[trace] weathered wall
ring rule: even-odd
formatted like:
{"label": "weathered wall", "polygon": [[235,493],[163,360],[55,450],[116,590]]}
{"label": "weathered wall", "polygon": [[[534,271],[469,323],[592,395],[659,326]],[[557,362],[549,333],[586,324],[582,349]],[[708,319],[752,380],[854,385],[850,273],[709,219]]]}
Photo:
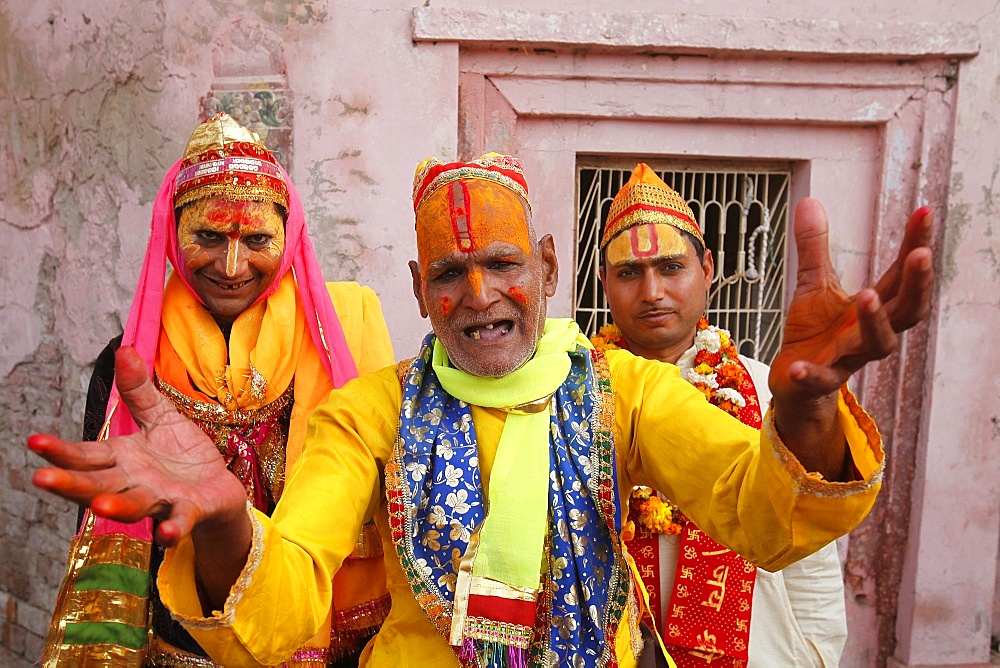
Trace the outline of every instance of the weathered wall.
{"label": "weathered wall", "polygon": [[[70,506],[33,491],[29,476],[38,463],[23,447],[26,434],[46,430],[66,436],[78,434],[90,365],[104,344],[120,331],[142,258],[150,206],[163,172],[178,156],[198,117],[200,101],[232,64],[212,56],[236,22],[262,25],[284,58],[279,68],[293,101],[291,176],[300,190],[323,268],[329,276],[370,284],[380,293],[398,353],[405,354],[426,327],[413,305],[405,263],[413,254],[410,183],[414,166],[427,155],[451,158],[458,151],[459,53],[456,44],[412,41],[411,16],[424,1],[222,0],[210,3],[32,0],[0,0],[0,247],[9,250],[0,268],[0,569],[0,665],[37,658],[76,516]],[[940,240],[942,277],[926,366],[928,407],[918,427],[909,527],[887,527],[906,538],[894,645],[890,650],[903,665],[983,662],[991,625],[992,599],[981,592],[995,581],[1000,514],[997,488],[1000,402],[990,370],[1000,367],[1000,348],[988,344],[1000,320],[1000,248],[996,232],[1000,139],[995,132],[1000,95],[999,13],[992,0],[797,2],[702,0],[687,4],[679,16],[718,17],[713,39],[739,44],[742,36],[728,19],[787,21],[797,19],[851,20],[876,32],[879,22],[909,23],[959,21],[975,24],[982,36],[980,53],[959,67],[949,198]],[[453,1],[444,6],[566,11],[565,2]],[[818,51],[837,49],[836,23],[814,31]],[[616,11],[670,12],[655,0],[645,0]],[[573,6],[583,16],[608,11],[604,2],[586,0]],[[857,657],[869,658],[877,639],[859,637]],[[568,276],[556,303],[567,305]],[[842,239],[865,238],[862,225]],[[776,43],[789,37],[776,28]]]}

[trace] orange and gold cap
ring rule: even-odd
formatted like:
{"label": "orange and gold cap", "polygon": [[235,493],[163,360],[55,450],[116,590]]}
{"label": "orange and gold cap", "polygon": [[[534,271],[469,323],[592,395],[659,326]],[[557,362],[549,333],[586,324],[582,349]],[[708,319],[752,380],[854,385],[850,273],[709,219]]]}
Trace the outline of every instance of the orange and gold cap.
{"label": "orange and gold cap", "polygon": [[602,251],[618,233],[635,226],[649,224],[666,224],[693,235],[704,247],[704,239],[693,212],[684,198],[660,179],[646,163],[639,163],[634,169],[629,180],[616,195],[611,205],[600,244]]}
{"label": "orange and gold cap", "polygon": [[527,198],[527,185],[517,158],[489,152],[473,162],[440,163],[436,158],[430,158],[421,163],[416,170],[413,195],[418,256],[422,270],[426,273],[430,263],[453,252],[473,253],[497,241],[515,244],[530,254],[533,246],[530,236],[530,208]]}
{"label": "orange and gold cap", "polygon": [[178,207],[201,198],[218,197],[240,201],[271,201],[288,208],[288,192],[282,171],[257,134],[242,126],[223,111],[196,127],[185,150],[182,164],[177,176],[174,194],[174,206]]}

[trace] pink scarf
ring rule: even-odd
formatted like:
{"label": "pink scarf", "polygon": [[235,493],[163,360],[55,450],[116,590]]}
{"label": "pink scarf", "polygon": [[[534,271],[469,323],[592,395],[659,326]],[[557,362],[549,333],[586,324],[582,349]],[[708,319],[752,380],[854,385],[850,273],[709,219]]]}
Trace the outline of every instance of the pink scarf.
{"label": "pink scarf", "polygon": [[[311,335],[324,367],[334,387],[339,387],[359,375],[325,284],[308,231],[301,201],[286,172],[280,168],[288,190],[289,203],[284,254],[276,279],[257,301],[265,299],[276,290],[280,280],[289,269],[293,271]],[[149,242],[121,344],[134,347],[145,362],[148,373],[152,376],[159,338],[166,272],[167,256],[175,269],[181,268],[173,203],[175,181],[182,161],[178,160],[165,175],[154,204]],[[107,408],[110,417],[108,437],[127,435],[139,430],[120,397],[116,383],[112,389]],[[117,533],[148,541],[152,539],[152,521],[149,517],[133,524],[126,524],[99,517],[95,517],[94,535]],[[178,276],[195,296],[182,271],[177,270]]]}

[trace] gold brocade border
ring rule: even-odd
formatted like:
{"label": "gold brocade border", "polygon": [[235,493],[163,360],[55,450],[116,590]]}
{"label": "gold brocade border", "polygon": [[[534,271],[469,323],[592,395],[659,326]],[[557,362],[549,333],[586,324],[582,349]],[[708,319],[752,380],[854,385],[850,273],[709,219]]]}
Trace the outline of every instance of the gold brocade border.
{"label": "gold brocade border", "polygon": [[283,394],[269,403],[257,409],[239,409],[231,411],[218,404],[196,400],[184,394],[156,376],[153,381],[157,387],[185,417],[204,422],[220,425],[254,426],[277,419],[293,400],[293,385],[289,385]]}
{"label": "gold brocade border", "polygon": [[89,549],[91,560],[97,559],[98,563],[120,565],[140,571],[147,571],[149,566],[151,543],[119,534],[104,534],[92,538]]}
{"label": "gold brocade border", "polygon": [[416,601],[440,635],[447,642],[450,636],[452,613],[450,604],[423,575],[415,565],[417,560],[414,553],[407,518],[412,517],[416,510],[409,498],[409,492],[405,479],[402,455],[405,446],[402,439],[398,438],[392,455],[386,465],[384,473],[389,507],[389,516],[392,536],[403,570]]}
{"label": "gold brocade border", "polygon": [[133,668],[144,665],[146,651],[131,649],[116,645],[104,644],[76,645],[68,645],[62,644],[55,648],[58,660],[52,658],[44,660],[43,665],[47,668],[58,666],[78,668]]}
{"label": "gold brocade border", "polygon": [[391,608],[391,597],[388,593],[371,601],[335,613],[333,621],[334,630],[332,634],[336,634],[336,629],[352,628],[363,629],[375,627],[383,623]]}
{"label": "gold brocade border", "polygon": [[106,590],[75,591],[80,574],[95,558],[102,558],[107,563],[148,571],[151,543],[115,534],[92,536],[97,516],[87,509],[81,530],[71,541],[67,562],[67,571],[59,590],[44,647],[41,662],[44,667],[101,665],[114,666],[141,665],[146,649],[134,649],[108,644],[68,645],[64,643],[67,622],[87,621],[87,616],[119,607],[124,608],[124,613],[111,614],[113,620],[121,620],[135,626],[142,627],[148,624],[147,598],[116,592],[113,600],[103,605],[97,602],[97,597],[108,595]]}
{"label": "gold brocade border", "polygon": [[773,445],[773,452],[791,477],[797,493],[827,498],[842,498],[867,491],[882,482],[885,466],[885,455],[882,445],[882,438],[872,418],[866,413],[850,390],[844,384],[840,391],[840,395],[852,415],[856,417],[860,428],[866,436],[876,459],[879,463],[877,468],[867,480],[857,480],[849,482],[832,482],[825,480],[820,473],[807,472],[797,458],[785,446],[777,432],[774,422],[774,410],[769,410],[766,414],[762,428]]}
{"label": "gold brocade border", "polygon": [[66,599],[61,618],[66,623],[75,623],[95,621],[121,623],[135,627],[144,628],[147,624],[147,598],[124,592],[109,590],[83,590],[73,592]]}
{"label": "gold brocade border", "polygon": [[179,623],[190,629],[201,630],[213,630],[232,626],[235,616],[235,609],[252,582],[253,576],[260,564],[263,555],[264,545],[263,527],[251,503],[247,501],[246,511],[250,519],[252,527],[252,540],[247,563],[240,574],[224,604],[222,611],[215,611],[211,617],[191,617],[170,611],[171,616]]}
{"label": "gold brocade border", "polygon": [[606,665],[615,658],[616,639],[623,614],[628,609],[629,638],[634,656],[638,657],[642,650],[642,639],[639,630],[638,607],[630,570],[622,552],[621,539],[615,527],[615,520],[621,501],[615,498],[617,472],[610,463],[615,461],[615,398],[609,365],[603,352],[595,350],[589,352],[593,371],[593,384],[591,392],[594,404],[591,420],[592,442],[590,457],[593,472],[588,485],[597,508],[608,529],[614,556],[614,563],[608,591],[608,600],[603,621],[606,643],[598,665]]}
{"label": "gold brocade border", "polygon": [[368,522],[362,526],[353,552],[346,558],[351,559],[363,559],[379,557],[383,556],[383,550],[381,537],[374,522]]}

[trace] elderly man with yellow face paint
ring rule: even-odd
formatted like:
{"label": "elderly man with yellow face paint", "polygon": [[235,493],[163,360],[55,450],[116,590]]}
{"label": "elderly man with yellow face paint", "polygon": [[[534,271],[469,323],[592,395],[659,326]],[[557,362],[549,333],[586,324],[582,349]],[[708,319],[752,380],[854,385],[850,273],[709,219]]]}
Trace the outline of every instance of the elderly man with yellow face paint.
{"label": "elderly man with yellow face paint", "polygon": [[[737,666],[838,666],[847,635],[843,580],[835,542],[775,573],[759,569],[705,535],[674,505],[648,488],[636,488],[632,494],[626,544],[649,595],[651,616],[678,666],[703,665],[700,635],[707,631],[714,636],[719,659]],[[690,206],[646,165],[640,163],[612,202],[601,241],[602,260],[600,276],[614,324],[604,327],[591,340],[600,350],[625,349],[643,357],[677,365],[682,377],[703,392],[709,401],[751,427],[761,428],[763,412],[770,402],[767,365],[739,354],[728,332],[710,325],[704,316],[715,265]],[[728,574],[727,593],[718,606],[702,606],[695,615],[686,611],[686,598],[711,596],[719,569]]]}
{"label": "elderly man with yellow face paint", "polygon": [[[155,204],[149,246],[124,335],[113,340],[97,360],[86,407],[84,439],[95,440],[136,431],[130,413],[119,401],[113,362],[115,352],[123,342],[135,348],[154,375],[157,388],[180,413],[197,423],[218,449],[204,455],[229,467],[254,509],[270,515],[283,492],[285,474],[300,454],[309,413],[326,395],[358,374],[390,364],[394,359],[378,298],[371,290],[352,283],[324,283],[311,247],[300,201],[286,174],[256,136],[223,113],[196,127],[183,156],[167,173]],[[61,591],[44,655],[46,665],[212,666],[201,646],[165,611],[154,583],[163,552],[153,544],[150,523],[118,524],[87,511],[72,547],[69,571]],[[389,604],[379,542],[372,524],[359,533],[359,545],[332,583],[333,608],[313,638],[305,638],[288,665],[357,665],[357,654],[384,618]],[[164,285],[167,258],[175,268]]]}
{"label": "elderly man with yellow face paint", "polygon": [[884,458],[875,426],[842,385],[866,361],[889,354],[899,333],[927,315],[932,277],[926,211],[911,217],[904,252],[887,281],[849,300],[829,268],[823,211],[811,200],[799,206],[800,285],[788,317],[785,345],[773,369],[774,407],[759,432],[710,405],[674,368],[621,351],[595,352],[570,320],[546,319],[546,300],[556,291],[557,263],[551,236],[535,241],[526,183],[517,160],[489,153],[472,163],[423,162],[416,173],[413,196],[419,254],[411,269],[417,302],[434,327],[416,357],[346,384],[313,413],[304,449],[272,518],[247,507],[237,480],[206,468],[155,467],[148,452],[169,448],[182,463],[211,448],[180,416],[168,414],[133,352],[120,351],[116,366],[123,397],[144,424],[143,434],[105,441],[99,452],[45,435],[32,436],[27,445],[54,465],[36,472],[34,484],[69,498],[90,501],[96,513],[121,520],[158,516],[157,539],[169,547],[158,581],[163,600],[172,613],[215,659],[230,666],[278,663],[313,633],[330,601],[327,583],[353,548],[356,530],[373,516],[383,538],[392,611],[360,661],[369,666],[634,666],[643,655],[638,598],[620,543],[629,490],[641,484],[665,491],[707,533],[764,568],[779,569],[854,527],[869,510],[879,487]]}

